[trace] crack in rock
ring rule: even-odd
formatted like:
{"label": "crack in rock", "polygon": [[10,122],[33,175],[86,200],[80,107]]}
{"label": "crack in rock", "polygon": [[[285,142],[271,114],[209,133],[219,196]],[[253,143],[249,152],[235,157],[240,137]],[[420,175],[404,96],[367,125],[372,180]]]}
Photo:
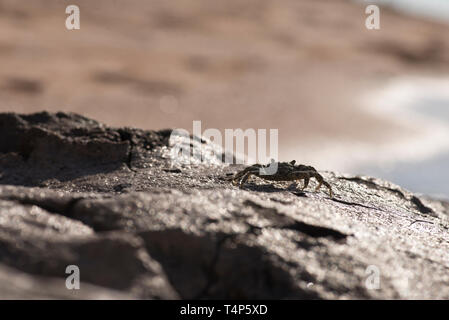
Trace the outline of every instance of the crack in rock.
{"label": "crack in rock", "polygon": [[414,195],[411,195],[410,198],[405,195],[404,192],[396,188],[386,187],[388,186],[382,186],[373,181],[364,179],[360,177],[337,177],[340,179],[351,181],[364,184],[370,187],[373,187],[377,189],[384,189],[396,194],[401,198],[411,202],[417,210],[423,214],[435,214],[432,209],[424,205],[420,199]]}
{"label": "crack in rock", "polygon": [[316,238],[329,237],[336,241],[340,240],[344,240],[348,235],[341,232],[337,230],[321,226],[312,225],[295,219],[284,214],[279,212],[277,209],[273,208],[265,207],[251,200],[246,200],[244,204],[253,208],[254,208],[259,215],[264,218],[268,218],[272,221],[275,221],[275,223],[269,225],[269,227],[293,230],[298,231],[312,237]]}

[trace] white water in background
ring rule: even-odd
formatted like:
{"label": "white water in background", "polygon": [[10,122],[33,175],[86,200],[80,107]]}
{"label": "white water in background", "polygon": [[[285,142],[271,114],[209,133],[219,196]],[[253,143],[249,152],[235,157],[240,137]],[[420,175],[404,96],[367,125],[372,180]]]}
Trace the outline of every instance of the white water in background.
{"label": "white water in background", "polygon": [[409,14],[436,19],[438,20],[445,21],[449,23],[449,0],[356,0],[368,4],[377,4],[382,5],[389,6],[399,11]]}
{"label": "white water in background", "polygon": [[410,78],[404,77],[392,81],[382,88],[371,92],[364,97],[363,105],[367,107],[369,112],[385,115],[419,131],[419,139],[410,136],[410,141],[403,143],[410,149],[409,158],[387,163],[358,167],[357,171],[364,174],[377,176],[394,182],[412,191],[435,196],[436,197],[449,199],[449,78]]}

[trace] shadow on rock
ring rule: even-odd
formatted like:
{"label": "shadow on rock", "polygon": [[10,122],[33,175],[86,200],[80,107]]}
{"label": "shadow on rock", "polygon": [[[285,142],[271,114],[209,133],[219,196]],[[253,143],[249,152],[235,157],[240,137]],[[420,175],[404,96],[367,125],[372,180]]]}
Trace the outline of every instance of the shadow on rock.
{"label": "shadow on rock", "polygon": [[166,137],[156,132],[125,128],[119,129],[108,128],[97,122],[78,115],[61,113],[53,114],[43,112],[30,115],[22,115],[7,113],[0,115],[0,169],[0,183],[5,184],[29,186],[38,186],[43,182],[50,179],[55,179],[61,181],[69,181],[79,177],[101,173],[113,172],[125,166],[132,170],[131,165],[134,147],[141,147],[145,149],[150,149],[157,145],[166,145]]}

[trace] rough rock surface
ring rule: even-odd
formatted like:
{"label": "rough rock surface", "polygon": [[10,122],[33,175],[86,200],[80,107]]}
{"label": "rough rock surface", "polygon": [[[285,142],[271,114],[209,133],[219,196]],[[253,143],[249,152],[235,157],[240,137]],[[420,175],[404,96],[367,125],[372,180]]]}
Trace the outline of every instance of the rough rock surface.
{"label": "rough rock surface", "polygon": [[[114,129],[75,114],[44,112],[30,115],[0,114],[0,256],[0,298],[235,298],[291,298],[295,299],[378,298],[438,298],[449,299],[449,203],[418,196],[388,182],[368,177],[358,177],[321,172],[335,190],[335,198],[329,198],[325,191],[299,191],[288,183],[271,183],[256,178],[241,190],[231,184],[228,178],[242,166],[202,163],[173,167],[169,155],[168,139],[171,131],[146,131],[129,128]],[[81,288],[76,294],[64,288],[67,265],[78,265],[81,273]],[[374,271],[379,271],[380,287],[374,291],[370,285]],[[193,138],[192,143],[211,150],[215,148],[205,141]]]}

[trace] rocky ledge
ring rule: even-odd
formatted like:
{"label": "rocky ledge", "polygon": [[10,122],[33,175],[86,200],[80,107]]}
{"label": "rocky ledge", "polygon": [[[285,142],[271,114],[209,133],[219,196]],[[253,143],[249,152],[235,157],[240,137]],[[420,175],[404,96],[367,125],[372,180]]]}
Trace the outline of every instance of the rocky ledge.
{"label": "rocky ledge", "polygon": [[[388,182],[369,177],[341,175],[331,172],[320,172],[333,187],[336,196],[330,198],[326,191],[298,191],[289,184],[267,182],[256,178],[243,189],[233,186],[228,179],[240,166],[202,163],[172,168],[168,143],[171,130],[147,131],[130,128],[112,128],[75,114],[43,112],[29,115],[6,113],[0,114],[0,264],[0,298],[70,298],[193,299],[230,298],[306,299],[379,298],[406,299],[410,298],[449,299],[449,203],[416,195]],[[79,290],[66,290],[67,265],[77,265],[80,271],[81,285]],[[195,139],[191,143],[213,148],[208,142]]]}

